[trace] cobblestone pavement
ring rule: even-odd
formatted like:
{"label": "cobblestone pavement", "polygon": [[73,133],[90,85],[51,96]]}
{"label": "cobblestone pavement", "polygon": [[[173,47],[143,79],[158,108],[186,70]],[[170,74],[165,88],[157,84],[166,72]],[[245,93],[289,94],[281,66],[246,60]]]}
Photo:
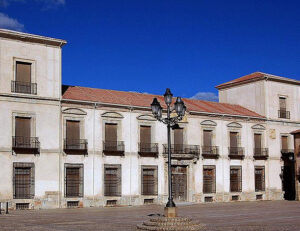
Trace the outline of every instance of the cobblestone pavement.
{"label": "cobblestone pavement", "polygon": [[[111,231],[130,231],[135,230],[136,225],[149,219],[149,214],[163,213],[163,206],[153,205],[144,205],[146,206],[106,208],[95,208],[65,209],[45,210],[11,211],[9,215],[0,215],[0,231],[6,230],[39,231],[51,230],[66,231],[92,230]],[[179,215],[193,218],[196,221],[206,224],[206,230],[215,231],[282,231],[300,231],[300,202],[290,201],[261,201],[257,202],[243,202],[221,203],[202,204],[186,205],[179,205]]]}

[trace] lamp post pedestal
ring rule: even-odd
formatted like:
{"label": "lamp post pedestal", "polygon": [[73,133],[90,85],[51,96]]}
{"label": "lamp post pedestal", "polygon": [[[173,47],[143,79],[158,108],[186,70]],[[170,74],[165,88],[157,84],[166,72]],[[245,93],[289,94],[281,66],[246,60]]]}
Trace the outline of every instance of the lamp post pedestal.
{"label": "lamp post pedestal", "polygon": [[177,217],[177,207],[165,207],[164,210],[164,216],[168,218],[173,218]]}

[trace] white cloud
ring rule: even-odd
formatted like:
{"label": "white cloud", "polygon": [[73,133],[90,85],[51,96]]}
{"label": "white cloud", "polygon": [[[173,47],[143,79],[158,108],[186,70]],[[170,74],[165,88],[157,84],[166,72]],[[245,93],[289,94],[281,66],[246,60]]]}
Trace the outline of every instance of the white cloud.
{"label": "white cloud", "polygon": [[191,99],[205,100],[208,101],[213,101],[218,102],[218,95],[212,92],[200,92],[196,93],[193,97],[192,95]]}
{"label": "white cloud", "polygon": [[0,28],[14,30],[19,31],[23,31],[24,29],[24,25],[19,22],[18,21],[18,20],[12,18],[5,14],[1,13],[0,14]]}
{"label": "white cloud", "polygon": [[[42,4],[42,9],[50,9],[65,5],[66,3],[66,1],[64,0],[33,0],[36,2],[40,4]],[[16,3],[32,3],[32,0],[0,0],[0,7],[4,7],[4,8],[9,6],[10,4],[15,2]]]}

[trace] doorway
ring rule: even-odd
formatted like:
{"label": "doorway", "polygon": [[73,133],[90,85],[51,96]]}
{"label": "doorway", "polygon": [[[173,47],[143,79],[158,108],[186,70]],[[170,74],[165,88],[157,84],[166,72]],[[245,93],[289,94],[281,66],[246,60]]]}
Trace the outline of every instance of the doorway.
{"label": "doorway", "polygon": [[186,201],[187,199],[187,166],[172,166],[172,194],[175,201]]}
{"label": "doorway", "polygon": [[289,153],[289,155],[286,155],[283,157],[284,165],[282,168],[282,185],[284,193],[284,199],[287,200],[294,200],[296,199],[295,182],[295,162],[293,157],[294,155],[293,153]]}

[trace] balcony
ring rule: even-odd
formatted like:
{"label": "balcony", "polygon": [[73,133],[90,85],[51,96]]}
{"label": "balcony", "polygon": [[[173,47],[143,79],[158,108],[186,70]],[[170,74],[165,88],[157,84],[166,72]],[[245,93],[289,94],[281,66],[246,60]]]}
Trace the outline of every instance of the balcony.
{"label": "balcony", "polygon": [[[175,144],[171,145],[171,158],[176,159],[193,159],[197,158],[198,160],[200,153],[200,149],[199,145],[195,145],[179,144]],[[164,147],[163,153],[165,157],[167,157],[168,151],[168,146],[167,144],[163,144],[163,149]]]}
{"label": "balcony", "polygon": [[253,154],[254,159],[259,160],[264,160],[268,159],[269,155],[268,154],[268,148],[254,148],[254,156]]}
{"label": "balcony", "polygon": [[88,152],[88,143],[87,139],[65,139],[64,142],[64,152],[67,154],[74,154],[74,155],[78,154],[78,155],[82,154],[86,155]]}
{"label": "balcony", "polygon": [[106,155],[119,155],[123,156],[125,152],[125,146],[123,141],[103,141],[103,153]]}
{"label": "balcony", "polygon": [[201,153],[203,158],[210,159],[218,159],[219,157],[219,150],[218,146],[202,146],[202,151]]}
{"label": "balcony", "polygon": [[242,147],[230,147],[228,148],[229,152],[229,155],[228,155],[230,159],[242,159],[240,160],[244,159],[245,155],[244,154],[244,148]]}
{"label": "balcony", "polygon": [[281,149],[281,153],[284,154],[288,154],[292,153],[293,154],[294,153],[294,149]]}
{"label": "balcony", "polygon": [[139,143],[138,146],[139,150],[138,153],[140,156],[149,157],[158,157],[158,152],[159,154],[158,148],[158,144],[156,143]]}
{"label": "balcony", "polygon": [[40,143],[38,139],[38,137],[28,137],[14,136],[16,137],[12,137],[12,148],[16,153],[23,154],[39,154],[40,150]]}
{"label": "balcony", "polygon": [[11,84],[11,91],[15,93],[19,93],[30,94],[36,95],[37,93],[37,84],[35,83],[26,82],[12,81]]}
{"label": "balcony", "polygon": [[290,111],[282,110],[283,109],[279,110],[278,111],[278,118],[290,119]]}

